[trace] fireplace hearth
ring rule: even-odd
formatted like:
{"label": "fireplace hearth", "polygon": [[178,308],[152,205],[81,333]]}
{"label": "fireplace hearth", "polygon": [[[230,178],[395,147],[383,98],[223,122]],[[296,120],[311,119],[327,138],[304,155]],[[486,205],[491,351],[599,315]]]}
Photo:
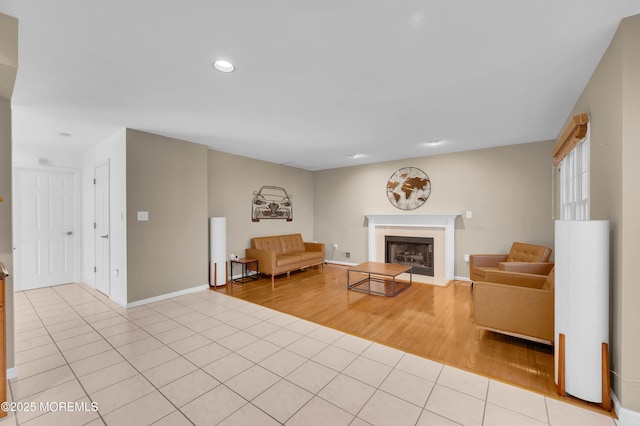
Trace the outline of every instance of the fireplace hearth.
{"label": "fireplace hearth", "polygon": [[388,263],[393,263],[412,266],[412,273],[434,277],[434,238],[398,236],[385,236],[385,261]]}

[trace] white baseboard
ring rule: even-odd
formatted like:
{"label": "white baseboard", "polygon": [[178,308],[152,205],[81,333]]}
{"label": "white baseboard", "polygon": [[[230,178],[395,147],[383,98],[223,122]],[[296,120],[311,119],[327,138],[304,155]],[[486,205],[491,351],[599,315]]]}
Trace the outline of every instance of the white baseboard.
{"label": "white baseboard", "polygon": [[[345,266],[354,266],[358,264],[356,263],[344,262],[340,261],[330,260],[325,260],[326,263],[331,264],[335,264]],[[455,276],[454,277],[455,280],[466,281],[471,281],[469,277]]]}
{"label": "white baseboard", "polygon": [[126,301],[125,301],[111,297],[109,297],[111,301],[112,301],[116,303],[122,307],[125,308],[127,308],[127,304]]}
{"label": "white baseboard", "polygon": [[205,284],[182,290],[153,297],[132,302],[125,305],[126,309],[144,305],[146,304],[164,300],[175,297],[195,292],[205,290],[209,288],[209,284]]}
{"label": "white baseboard", "polygon": [[18,373],[18,371],[17,367],[11,367],[13,368],[8,368],[6,373],[7,377],[6,375],[7,380],[9,380],[17,377]]}
{"label": "white baseboard", "polygon": [[[229,282],[230,282],[236,279],[240,279],[243,278],[242,273],[238,273],[229,277]],[[256,271],[247,271],[247,273],[246,277],[253,277],[257,275]]]}
{"label": "white baseboard", "polygon": [[640,425],[640,413],[629,409],[627,409],[621,406],[620,402],[614,392],[612,391],[611,395],[614,402],[615,411],[618,418],[616,422],[618,426],[636,426]]}
{"label": "white baseboard", "polygon": [[331,264],[335,264],[345,266],[354,266],[358,264],[356,263],[344,262],[332,260],[325,260],[326,263]]}

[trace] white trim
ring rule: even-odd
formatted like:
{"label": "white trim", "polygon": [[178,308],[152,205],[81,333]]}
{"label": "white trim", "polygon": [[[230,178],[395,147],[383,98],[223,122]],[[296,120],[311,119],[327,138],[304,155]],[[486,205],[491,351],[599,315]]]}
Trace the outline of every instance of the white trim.
{"label": "white trim", "polygon": [[358,264],[351,262],[346,262],[331,260],[326,259],[325,262],[326,263],[331,264],[335,264],[345,266],[354,266]]}
{"label": "white trim", "polygon": [[93,171],[93,183],[90,189],[93,194],[93,225],[94,223],[93,232],[93,245],[94,249],[93,254],[93,262],[94,266],[93,279],[93,288],[97,290],[97,280],[95,267],[97,266],[97,230],[95,227],[97,220],[96,177],[96,168],[107,165],[109,192],[108,196],[109,200],[108,218],[106,219],[109,229],[108,233],[109,237],[109,265],[107,266],[109,279],[109,291],[107,295],[110,297],[112,292],[111,289],[112,284],[111,269],[111,164],[110,157],[94,164]]}
{"label": "white trim", "polygon": [[454,279],[455,273],[455,221],[459,214],[449,214],[447,215],[365,215],[368,223],[368,261],[375,261],[376,257],[376,248],[375,227],[380,226],[413,227],[420,227],[445,228],[445,278],[448,280]]}
{"label": "white trim", "polygon": [[[229,277],[229,281],[233,281],[234,280],[239,279],[256,276],[257,275],[260,273],[252,270],[248,270],[247,273],[246,277],[243,277],[242,272],[234,274]],[[216,286],[219,287],[223,285],[221,285]],[[227,283],[223,284],[226,285]]]}
{"label": "white trim", "polygon": [[615,411],[618,418],[617,423],[618,426],[635,426],[640,425],[640,412],[638,412],[625,408],[621,406],[620,402],[614,392],[612,390],[611,395],[614,402]]}
{"label": "white trim", "polygon": [[[204,290],[209,289],[209,284],[204,284],[198,286],[174,292],[148,298],[125,304],[127,309],[155,302],[160,301],[179,296],[189,294],[195,292]],[[120,303],[116,301],[116,303]]]}
{"label": "white trim", "polygon": [[110,300],[111,300],[116,303],[122,307],[126,309],[127,308],[127,304],[126,301],[121,300],[114,298],[110,296],[108,296]]}
{"label": "white trim", "polygon": [[[332,260],[326,260],[324,261],[328,264],[335,264],[345,266],[354,266],[357,264],[355,263],[344,262]],[[470,281],[472,280],[468,277],[460,276],[454,276],[453,280],[464,281]]]}
{"label": "white trim", "polygon": [[18,368],[16,367],[11,367],[13,368],[8,368],[6,372],[6,379],[9,380],[17,377],[18,375]]}
{"label": "white trim", "polygon": [[588,125],[587,134],[563,160],[559,165],[560,171],[560,181],[559,185],[560,193],[560,219],[565,220],[590,220],[590,127]]}

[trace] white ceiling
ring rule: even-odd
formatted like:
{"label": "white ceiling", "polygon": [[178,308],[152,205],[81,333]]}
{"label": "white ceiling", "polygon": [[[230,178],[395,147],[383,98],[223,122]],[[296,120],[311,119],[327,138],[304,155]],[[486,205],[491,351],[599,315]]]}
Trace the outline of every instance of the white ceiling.
{"label": "white ceiling", "polygon": [[[511,0],[429,0],[415,1],[333,0],[311,1],[289,0],[101,0],[0,0],[0,12],[19,18],[19,72],[12,100],[14,143],[82,150],[124,127],[141,130],[205,144],[217,150],[313,170],[536,141],[555,138],[613,36],[621,18],[640,13],[640,0],[544,0],[523,2]],[[222,75],[210,66],[215,58],[226,58],[235,64],[236,72]],[[425,140],[444,139],[440,146],[425,146]],[[348,158],[352,154],[364,154],[360,159]]]}

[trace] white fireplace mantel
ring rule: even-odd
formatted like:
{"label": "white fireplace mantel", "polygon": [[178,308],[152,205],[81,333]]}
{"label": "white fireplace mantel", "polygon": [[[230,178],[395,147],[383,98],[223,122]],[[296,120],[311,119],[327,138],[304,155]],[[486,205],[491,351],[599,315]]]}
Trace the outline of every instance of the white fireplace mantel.
{"label": "white fireplace mantel", "polygon": [[376,240],[375,235],[376,227],[412,227],[441,228],[445,228],[445,277],[448,281],[454,279],[455,273],[455,251],[454,247],[455,237],[455,221],[459,214],[450,214],[446,215],[366,215],[368,226],[368,257],[369,261],[376,261]]}

